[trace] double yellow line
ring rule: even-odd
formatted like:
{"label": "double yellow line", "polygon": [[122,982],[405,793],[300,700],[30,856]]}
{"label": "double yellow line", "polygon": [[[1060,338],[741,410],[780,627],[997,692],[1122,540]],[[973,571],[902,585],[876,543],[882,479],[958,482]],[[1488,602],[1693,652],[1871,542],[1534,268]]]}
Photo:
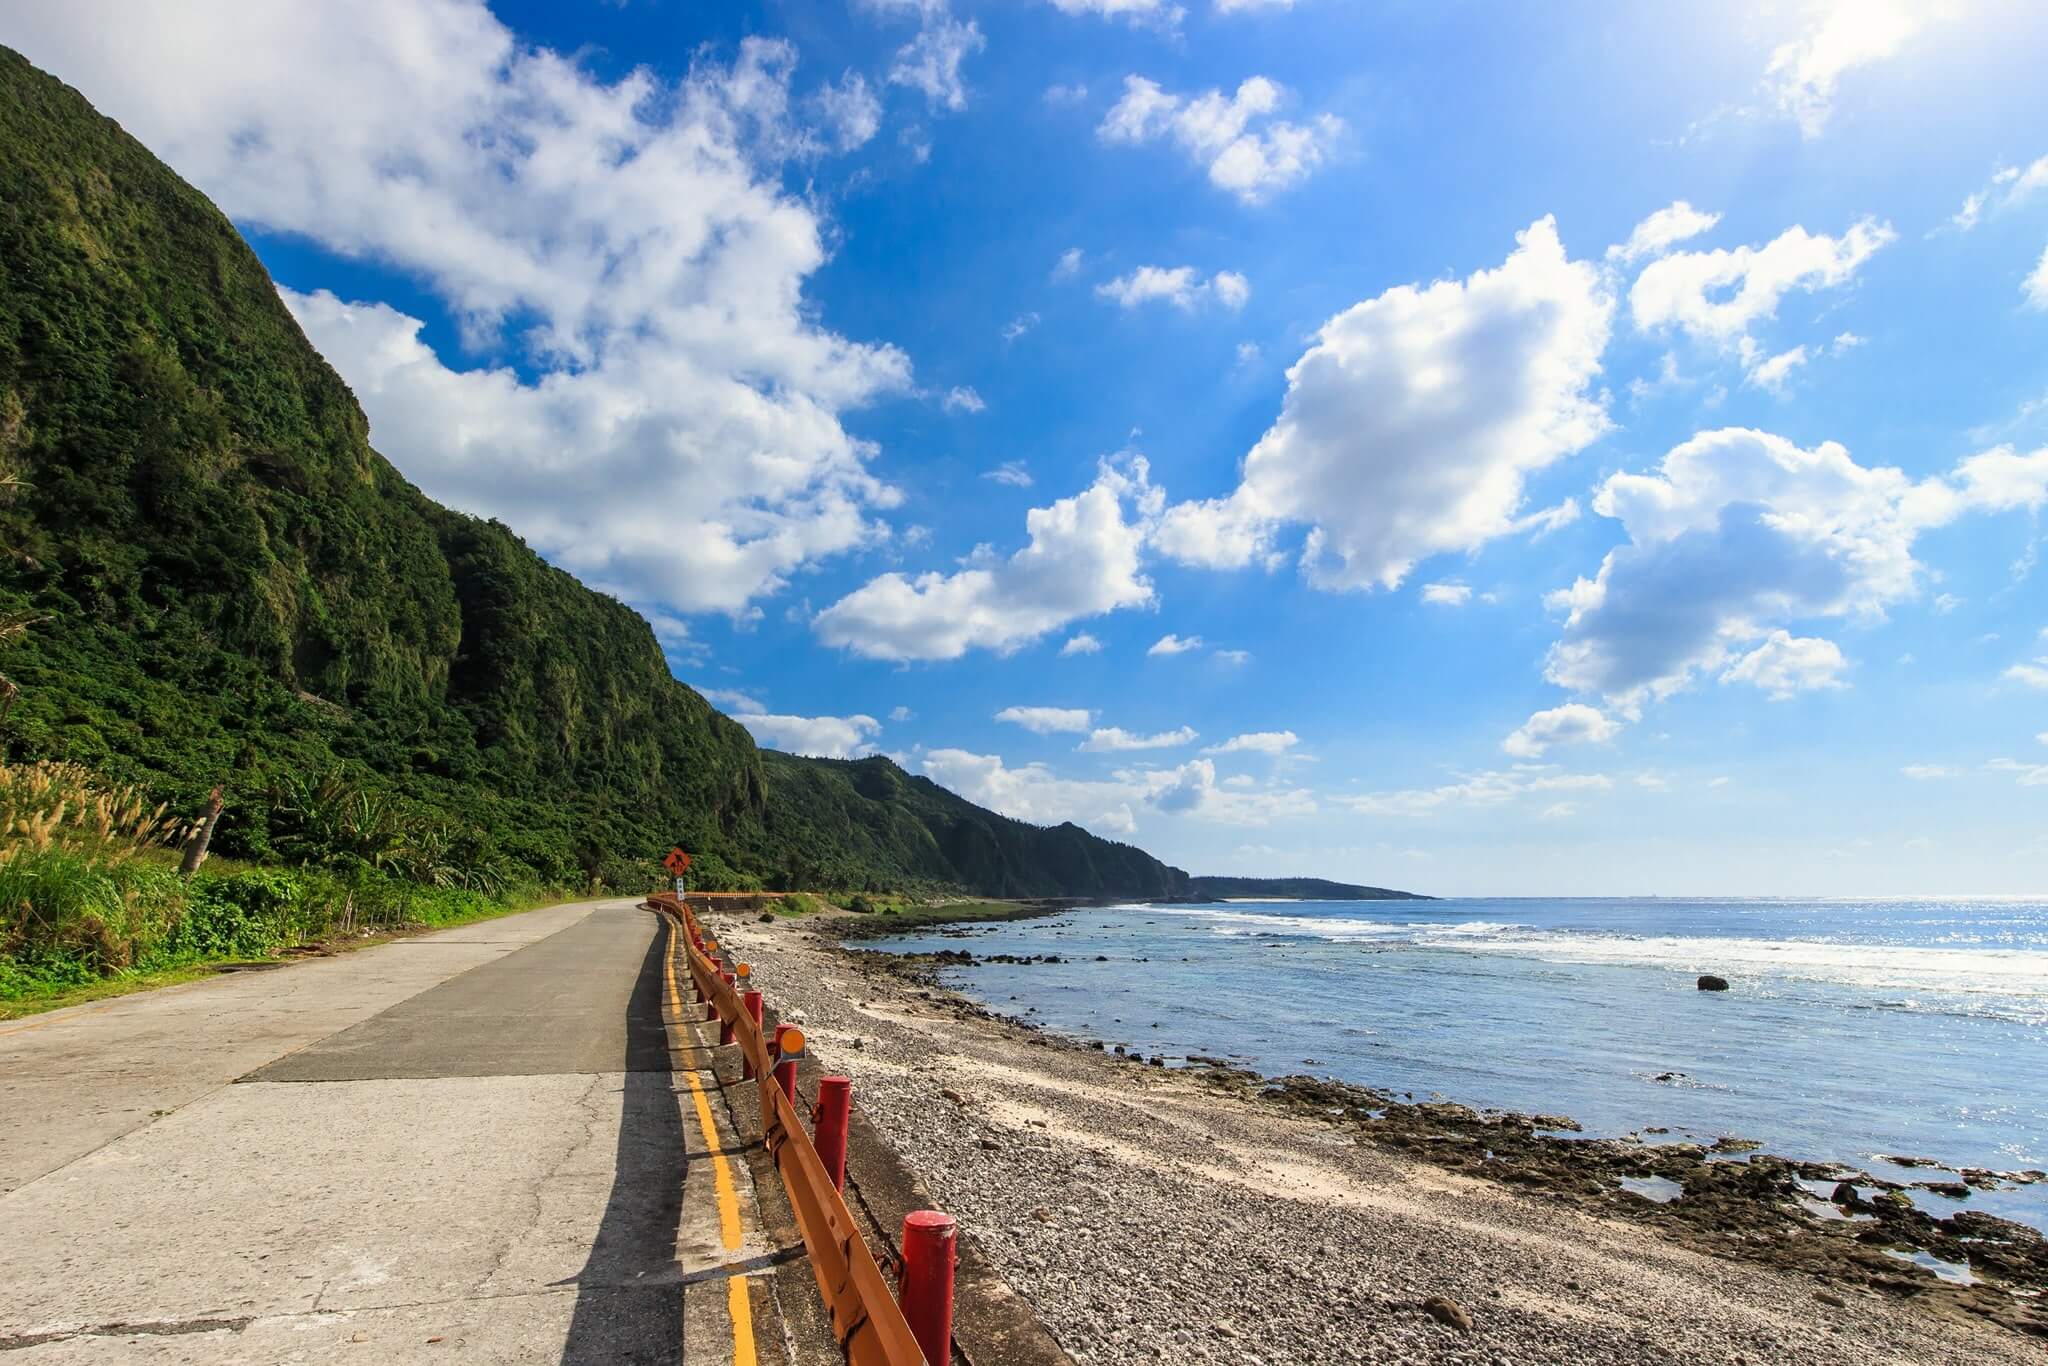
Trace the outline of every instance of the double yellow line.
{"label": "double yellow line", "polygon": [[[687,1068],[682,1072],[690,1091],[705,1146],[712,1161],[723,1248],[729,1253],[738,1250],[742,1236],[739,1206],[730,1165],[722,1149],[708,1098],[695,1068]],[[728,1308],[732,1324],[734,1366],[757,1366],[749,1290],[743,1273],[728,1276]],[[661,916],[667,928],[665,947],[665,979],[669,1007],[679,1024],[681,1006],[675,975],[676,920],[667,915]]]}

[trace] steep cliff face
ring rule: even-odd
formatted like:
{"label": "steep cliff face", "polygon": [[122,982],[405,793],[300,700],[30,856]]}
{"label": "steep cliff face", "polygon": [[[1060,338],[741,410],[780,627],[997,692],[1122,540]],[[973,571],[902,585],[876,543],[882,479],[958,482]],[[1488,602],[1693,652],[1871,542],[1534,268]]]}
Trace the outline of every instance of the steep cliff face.
{"label": "steep cliff face", "polygon": [[367,422],[346,385],[305,340],[252,250],[212,204],[70,89],[0,48],[0,478],[0,620],[33,619],[0,663],[22,692],[0,732],[11,754],[78,758],[190,805],[217,782],[230,792],[216,848],[255,856],[269,852],[268,794],[281,777],[345,769],[551,878],[598,876],[636,886],[673,842],[698,850],[707,883],[807,874],[840,886],[945,883],[992,894],[1168,894],[1186,879],[1145,854],[1068,826],[1044,831],[983,810],[879,759],[844,766],[761,753],[745,730],[673,678],[650,628],[636,613],[540,560],[506,527],[436,506],[369,446]]}

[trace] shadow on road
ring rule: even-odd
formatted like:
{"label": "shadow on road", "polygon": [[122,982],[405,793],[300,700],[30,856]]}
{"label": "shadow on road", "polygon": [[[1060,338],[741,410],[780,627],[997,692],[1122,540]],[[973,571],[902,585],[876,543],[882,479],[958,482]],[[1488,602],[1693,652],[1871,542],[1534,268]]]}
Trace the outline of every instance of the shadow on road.
{"label": "shadow on road", "polygon": [[684,1355],[683,1285],[677,1274],[675,1251],[683,1192],[685,1162],[679,1101],[674,1091],[663,1006],[665,934],[658,924],[627,1005],[622,1116],[612,1188],[589,1258],[576,1279],[579,1291],[561,1360],[562,1366],[650,1362],[673,1363]]}

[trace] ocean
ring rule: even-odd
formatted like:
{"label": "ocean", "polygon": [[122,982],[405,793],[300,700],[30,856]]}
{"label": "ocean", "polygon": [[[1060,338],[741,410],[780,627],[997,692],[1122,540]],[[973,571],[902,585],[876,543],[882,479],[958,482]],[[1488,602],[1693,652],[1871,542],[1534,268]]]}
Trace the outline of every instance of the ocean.
{"label": "ocean", "polygon": [[[1593,1137],[1669,1128],[1671,1139],[1748,1138],[1785,1157],[1844,1162],[1901,1182],[1942,1175],[1886,1163],[1883,1154],[1999,1170],[2048,1169],[2048,900],[1648,899],[1485,899],[1412,902],[1237,902],[1196,906],[1130,905],[874,941],[874,947],[906,952],[967,948],[978,956],[1059,954],[1061,964],[977,964],[946,969],[947,983],[996,1010],[1066,1034],[1178,1059],[1201,1053],[1274,1075],[1305,1073],[1481,1107],[1572,1117]],[[2048,1229],[2048,1183],[1971,1194],[1967,1206]],[[1695,978],[1708,972],[1728,979],[1729,992],[1699,992]],[[1939,1195],[1912,1193],[1931,1213],[1962,1207]]]}

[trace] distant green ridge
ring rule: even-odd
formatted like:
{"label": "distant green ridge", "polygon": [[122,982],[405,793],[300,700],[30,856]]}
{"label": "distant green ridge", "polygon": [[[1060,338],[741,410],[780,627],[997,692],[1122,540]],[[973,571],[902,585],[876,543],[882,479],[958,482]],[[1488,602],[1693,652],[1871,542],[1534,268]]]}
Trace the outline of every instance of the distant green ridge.
{"label": "distant green ridge", "polygon": [[1378,887],[1342,883],[1316,878],[1266,878],[1198,876],[1189,879],[1189,891],[1192,896],[1219,899],[1281,899],[1338,901],[1357,900],[1427,900],[1431,898],[1414,893]]}
{"label": "distant green ridge", "polygon": [[692,849],[700,886],[957,887],[992,896],[1167,896],[1185,891],[1185,873],[1070,825],[1040,828],[986,811],[880,758],[834,763],[759,751],[746,731],[673,678],[648,624],[634,612],[543,562],[503,525],[451,512],[426,498],[369,446],[367,421],[346,385],[305,340],[260,263],[224,215],[75,92],[0,48],[0,472],[27,485],[0,498],[0,613],[43,617],[0,655],[0,668],[23,690],[0,735],[14,757],[67,757],[137,782],[189,812],[217,782],[229,796],[215,849],[260,858],[273,855],[267,796],[276,780],[346,769],[546,879],[644,888],[672,843]]}

